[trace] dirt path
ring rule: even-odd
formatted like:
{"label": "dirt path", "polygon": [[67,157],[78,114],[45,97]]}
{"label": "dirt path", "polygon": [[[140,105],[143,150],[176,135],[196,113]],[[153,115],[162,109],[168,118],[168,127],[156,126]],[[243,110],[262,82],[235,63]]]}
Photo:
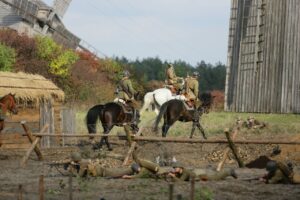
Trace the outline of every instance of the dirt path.
{"label": "dirt path", "polygon": [[[17,199],[18,189],[19,184],[23,184],[23,199],[38,199],[38,182],[40,174],[45,176],[45,191],[46,199],[68,199],[68,177],[63,176],[55,168],[51,168],[44,164],[50,161],[67,158],[72,151],[84,151],[87,149],[81,148],[70,147],[66,148],[47,149],[43,151],[45,158],[44,162],[36,161],[35,155],[33,155],[24,169],[19,167],[20,157],[24,153],[0,150],[0,200],[8,199]],[[285,199],[300,199],[300,189],[299,185],[271,185],[262,183],[258,181],[245,181],[241,179],[261,176],[265,173],[265,169],[237,169],[238,179],[228,178],[223,181],[201,182],[197,182],[195,186],[195,193],[196,199]],[[169,183],[163,180],[144,179],[132,180],[93,178],[83,179],[74,177],[73,199],[99,199],[102,197],[107,200],[114,199],[150,199],[168,199],[168,191]],[[226,145],[201,144],[187,144],[139,143],[139,147],[138,155],[154,161],[157,156],[174,157],[190,167],[210,167],[215,168],[222,155],[222,151]],[[240,153],[246,163],[261,155],[269,155],[274,145],[244,145],[238,147]],[[299,146],[286,146],[281,146],[282,153],[276,158],[284,161],[291,160],[297,170],[300,165],[299,156]],[[189,199],[190,183],[185,182],[175,184],[174,196],[180,194],[185,199]],[[114,145],[114,153],[125,155],[128,148],[125,144]],[[107,166],[117,166],[121,165],[122,161],[110,159],[105,160]],[[237,164],[233,160],[229,160],[225,166],[230,167],[237,168]],[[298,136],[289,136],[291,140],[299,139]],[[59,168],[61,172],[64,169]]]}

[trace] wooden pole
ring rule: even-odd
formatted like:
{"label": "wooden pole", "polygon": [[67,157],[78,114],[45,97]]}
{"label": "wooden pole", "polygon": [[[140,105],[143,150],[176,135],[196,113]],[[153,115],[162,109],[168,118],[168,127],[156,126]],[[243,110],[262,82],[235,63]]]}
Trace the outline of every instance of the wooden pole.
{"label": "wooden pole", "polygon": [[174,186],[173,182],[172,184],[171,182],[169,185],[169,200],[173,200]]}
{"label": "wooden pole", "polygon": [[72,191],[73,193],[72,182],[72,175],[70,172],[69,179],[69,200],[73,200],[73,194]]}
{"label": "wooden pole", "polygon": [[[223,167],[225,163],[226,159],[227,161],[228,154],[230,150],[229,146],[228,148],[227,146],[223,153],[223,157],[221,161],[218,165],[217,167],[217,171],[220,171]],[[242,121],[240,120],[237,121],[238,124],[236,128],[234,130],[232,135],[232,139],[233,141],[236,137],[239,131],[242,124]],[[230,130],[225,130],[225,132],[228,131]]]}
{"label": "wooden pole", "polygon": [[23,188],[22,184],[19,184],[18,189],[18,200],[23,200]]}
{"label": "wooden pole", "polygon": [[21,167],[25,167],[26,164],[28,159],[29,159],[29,157],[31,153],[37,146],[37,145],[39,142],[41,138],[42,137],[37,137],[34,142],[33,142],[31,146],[27,151],[24,157],[22,158],[21,163]]}
{"label": "wooden pole", "polygon": [[132,142],[131,146],[126,156],[122,165],[124,166],[127,165],[128,162],[130,157],[131,157],[132,154],[135,148],[137,143],[136,142]]}
{"label": "wooden pole", "polygon": [[240,168],[243,168],[244,167],[244,163],[243,162],[240,158],[238,154],[238,152],[235,145],[232,140],[229,134],[228,130],[226,130],[225,133],[226,137],[228,141],[229,146],[233,153],[233,154],[235,157],[237,161]]}
{"label": "wooden pole", "polygon": [[195,198],[195,179],[193,176],[191,179],[191,185],[190,196],[190,200],[194,200]]}
{"label": "wooden pole", "polygon": [[44,175],[40,175],[39,182],[39,194],[40,200],[44,200]]}
{"label": "wooden pole", "polygon": [[[34,137],[33,135],[27,126],[25,121],[22,121],[21,124],[24,130],[27,135],[28,138],[31,143],[35,142],[34,141]],[[39,160],[43,160],[43,157],[41,152],[38,146],[35,145],[34,147],[34,151],[35,151],[39,159]],[[49,126],[50,125],[45,125],[45,126]],[[43,129],[45,128],[46,129],[45,127]]]}

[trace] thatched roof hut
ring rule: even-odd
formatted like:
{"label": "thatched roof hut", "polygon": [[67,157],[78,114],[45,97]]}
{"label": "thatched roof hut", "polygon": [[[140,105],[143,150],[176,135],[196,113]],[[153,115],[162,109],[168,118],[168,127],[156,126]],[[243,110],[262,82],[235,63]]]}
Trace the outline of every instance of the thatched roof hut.
{"label": "thatched roof hut", "polygon": [[9,93],[16,93],[16,100],[26,101],[30,101],[36,104],[42,100],[46,100],[53,99],[57,101],[63,101],[65,96],[63,91],[56,86],[52,81],[48,80],[42,76],[38,75],[28,74],[21,72],[16,73],[8,72],[0,72],[0,96],[3,96]]}

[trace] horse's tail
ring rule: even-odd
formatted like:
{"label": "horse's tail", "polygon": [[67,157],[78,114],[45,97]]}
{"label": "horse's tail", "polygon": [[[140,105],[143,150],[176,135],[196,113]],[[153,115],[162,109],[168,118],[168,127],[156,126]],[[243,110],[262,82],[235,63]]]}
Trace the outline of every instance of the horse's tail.
{"label": "horse's tail", "polygon": [[89,133],[96,133],[96,123],[104,107],[104,105],[100,105],[102,104],[98,105],[93,106],[95,107],[90,108],[86,116],[86,125]]}
{"label": "horse's tail", "polygon": [[158,125],[162,117],[165,113],[167,109],[168,105],[168,102],[165,102],[160,108],[159,114],[158,115],[155,121],[153,129],[155,131],[159,130],[158,129]]}

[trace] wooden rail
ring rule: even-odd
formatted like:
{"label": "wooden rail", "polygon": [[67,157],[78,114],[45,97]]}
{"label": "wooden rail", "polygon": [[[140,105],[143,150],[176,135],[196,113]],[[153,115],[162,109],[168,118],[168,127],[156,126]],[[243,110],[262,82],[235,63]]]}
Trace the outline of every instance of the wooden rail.
{"label": "wooden rail", "polygon": [[[135,141],[156,142],[163,142],[184,143],[201,143],[205,144],[209,143],[213,143],[228,144],[228,141],[225,139],[221,139],[207,140],[199,139],[179,138],[173,138],[169,137],[165,138],[159,137],[152,137],[136,136],[132,136],[132,140]],[[38,137],[48,136],[49,137],[91,137],[89,136],[98,137],[106,136],[109,137],[116,137],[120,139],[121,140],[127,140],[127,139],[126,135],[112,135],[96,134],[90,135],[92,134],[64,134],[60,135],[56,134],[48,134],[34,133],[31,135]],[[234,143],[239,144],[277,144],[296,145],[300,145],[300,141],[293,141],[273,140],[235,140]]]}

